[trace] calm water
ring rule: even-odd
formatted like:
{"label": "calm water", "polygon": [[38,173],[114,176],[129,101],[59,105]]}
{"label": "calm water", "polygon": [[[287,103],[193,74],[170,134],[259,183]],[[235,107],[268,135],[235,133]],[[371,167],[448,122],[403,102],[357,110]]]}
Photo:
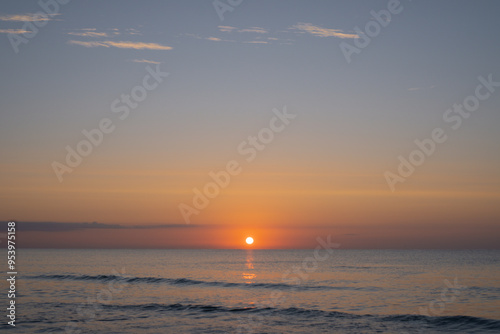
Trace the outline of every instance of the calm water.
{"label": "calm water", "polygon": [[[338,250],[314,254],[314,250],[289,251],[246,250],[18,250],[17,327],[12,329],[3,322],[1,329],[9,329],[18,333],[65,332],[70,333],[381,333],[500,333],[500,251],[392,251]],[[7,304],[6,293],[2,293],[0,300],[2,308]],[[3,279],[2,291],[9,290]]]}

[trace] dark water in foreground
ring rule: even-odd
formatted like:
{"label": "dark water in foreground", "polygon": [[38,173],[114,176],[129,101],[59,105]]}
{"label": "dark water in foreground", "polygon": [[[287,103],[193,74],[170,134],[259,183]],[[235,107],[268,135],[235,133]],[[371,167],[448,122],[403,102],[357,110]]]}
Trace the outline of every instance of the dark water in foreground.
{"label": "dark water in foreground", "polygon": [[[18,261],[16,327],[8,326],[5,314],[0,330],[21,333],[281,333],[500,333],[500,251],[399,251],[335,250],[330,253],[311,250],[98,250],[18,250]],[[3,311],[8,305],[6,280],[2,279],[0,301]]]}

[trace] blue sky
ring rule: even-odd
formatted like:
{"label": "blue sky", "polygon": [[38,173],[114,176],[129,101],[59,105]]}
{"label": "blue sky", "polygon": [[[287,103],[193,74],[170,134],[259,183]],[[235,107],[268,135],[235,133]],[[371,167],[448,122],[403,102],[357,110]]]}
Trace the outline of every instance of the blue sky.
{"label": "blue sky", "polygon": [[[400,1],[401,12],[392,16],[380,33],[348,63],[339,45],[343,42],[354,45],[357,26],[363,31],[366,23],[375,21],[370,11],[386,10],[390,1],[243,1],[220,19],[211,1],[72,1],[59,7],[58,15],[49,15],[45,25],[15,53],[8,36],[22,36],[23,21],[40,22],[32,15],[42,10],[36,1],[3,1],[0,7],[0,102],[1,182],[10,195],[4,195],[5,220],[15,216],[25,220],[131,222],[144,218],[148,223],[179,222],[177,204],[189,198],[191,188],[202,185],[209,171],[219,168],[235,156],[237,144],[269,122],[272,109],[287,106],[298,118],[247,170],[249,174],[294,173],[302,177],[283,181],[299,189],[305,184],[313,184],[318,189],[366,190],[389,191],[382,173],[397,168],[399,155],[407,155],[414,147],[413,140],[428,137],[432,129],[443,125],[443,112],[474,92],[479,76],[491,76],[500,82],[499,3],[495,1]],[[500,94],[495,93],[468,119],[406,183],[400,185],[402,191],[487,191],[491,204],[498,200]],[[67,145],[74,146],[82,137],[81,130],[94,128],[104,116],[117,120],[110,108],[111,102],[141,83],[149,65],[170,74],[123,122],[116,123],[116,130],[60,184],[50,163],[64,160]],[[139,208],[130,215],[88,210],[91,205],[77,196],[82,183],[89,185],[88,193],[102,194],[102,178],[114,173],[125,176],[105,189],[128,189],[144,181],[150,187],[140,191],[162,198],[146,209]],[[494,221],[500,213],[491,206],[482,211],[479,203],[472,209],[484,214],[487,221]],[[77,210],[59,215],[59,195],[71,200],[63,205]],[[328,207],[325,197],[312,206],[316,212]],[[147,183],[141,177],[149,178],[153,172],[167,173]],[[234,188],[245,192],[251,187],[243,181]],[[309,183],[306,175],[328,175]],[[25,196],[25,204],[12,205]],[[110,195],[104,199],[117,206]],[[206,219],[213,223],[216,212]],[[321,224],[329,221],[325,212]],[[405,220],[404,214],[392,221]],[[397,205],[389,200],[384,206]]]}

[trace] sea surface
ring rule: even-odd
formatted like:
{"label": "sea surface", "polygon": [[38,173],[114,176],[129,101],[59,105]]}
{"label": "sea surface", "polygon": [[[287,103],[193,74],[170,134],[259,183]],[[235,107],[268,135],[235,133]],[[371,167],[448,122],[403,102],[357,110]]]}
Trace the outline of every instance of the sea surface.
{"label": "sea surface", "polygon": [[[16,327],[10,327],[4,314],[0,331],[11,333],[500,333],[500,251],[479,250],[471,251],[413,250],[195,250],[64,250],[20,249],[17,253],[16,309]],[[8,286],[4,278],[0,286],[3,292],[0,297],[1,308],[6,311]]]}

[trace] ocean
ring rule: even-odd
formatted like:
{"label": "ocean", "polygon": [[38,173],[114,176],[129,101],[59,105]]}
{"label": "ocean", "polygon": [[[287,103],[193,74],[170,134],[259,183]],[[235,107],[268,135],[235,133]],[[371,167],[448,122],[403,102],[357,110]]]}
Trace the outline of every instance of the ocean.
{"label": "ocean", "polygon": [[[500,250],[341,250],[117,250],[18,249],[17,254],[16,301],[15,328],[7,324],[8,319],[4,314],[1,332],[24,333],[500,333]],[[6,315],[8,282],[4,278],[0,302]]]}

